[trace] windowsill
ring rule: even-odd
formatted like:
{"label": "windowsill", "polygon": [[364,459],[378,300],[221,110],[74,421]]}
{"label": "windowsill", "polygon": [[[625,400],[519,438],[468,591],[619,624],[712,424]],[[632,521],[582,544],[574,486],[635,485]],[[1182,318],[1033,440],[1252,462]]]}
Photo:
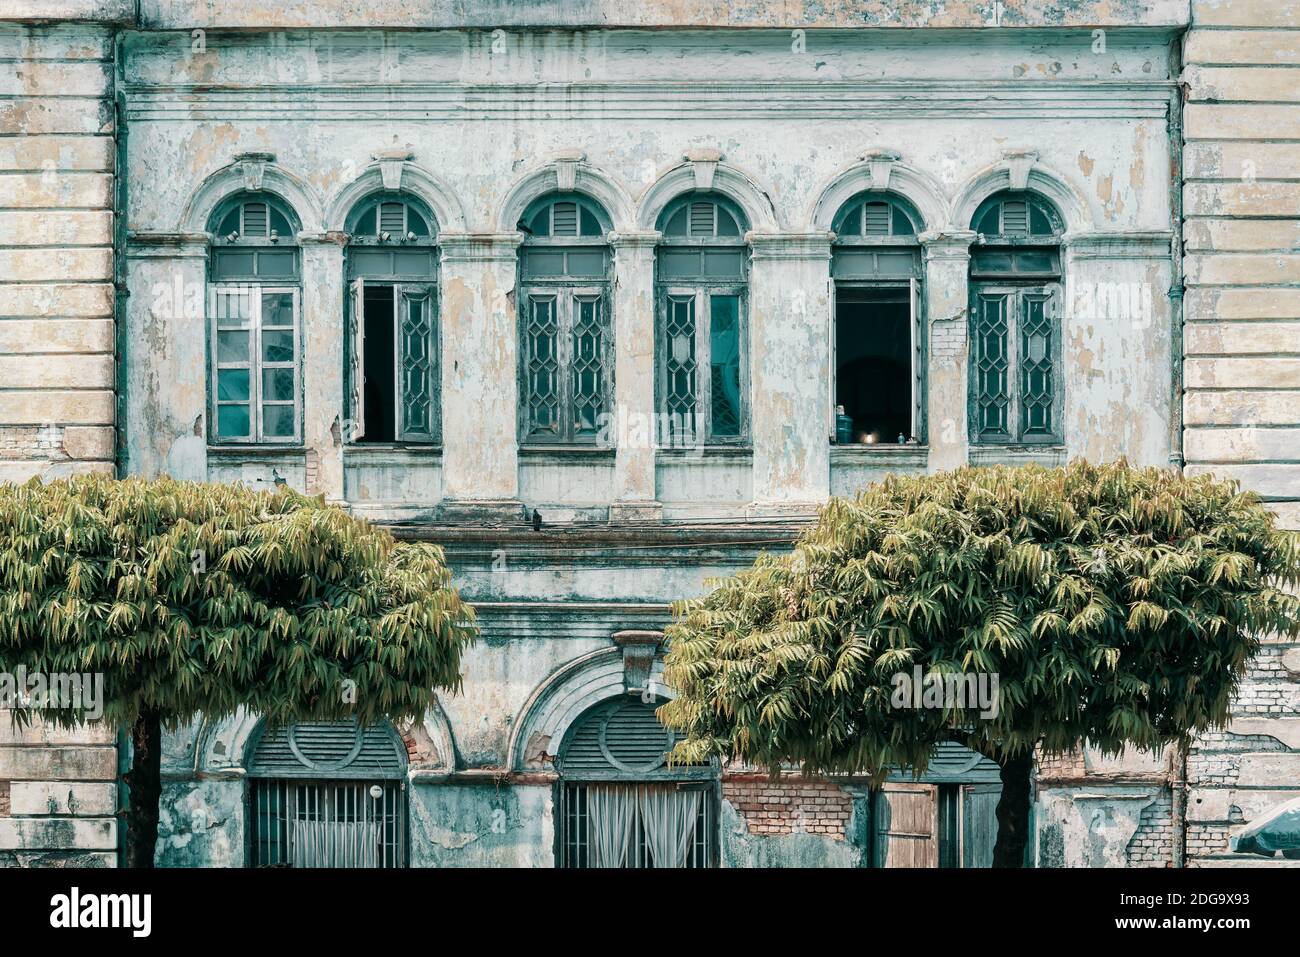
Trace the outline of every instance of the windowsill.
{"label": "windowsill", "polygon": [[519,458],[533,462],[545,462],[549,460],[555,464],[572,464],[585,461],[608,462],[616,458],[616,449],[611,447],[583,445],[567,445],[563,444],[547,445],[520,445],[518,452]]}
{"label": "windowsill", "polygon": [[842,444],[832,443],[830,446],[832,453],[848,456],[874,456],[887,457],[914,454],[928,454],[929,445],[920,443],[848,443]]}
{"label": "windowsill", "polygon": [[1052,465],[1064,465],[1067,459],[1067,450],[1064,445],[1054,444],[1009,444],[1005,445],[983,444],[970,444],[968,454],[968,460],[971,465],[992,464],[1017,464],[1036,463]]}
{"label": "windowsill", "polygon": [[273,456],[304,453],[305,445],[297,444],[292,445],[246,444],[227,443],[217,444],[208,443],[207,450],[209,455],[220,455],[224,454],[246,456],[252,455],[261,456]]}
{"label": "windowsill", "polygon": [[656,457],[676,461],[686,461],[703,458],[720,459],[751,459],[753,452],[752,447],[745,445],[706,445],[693,447],[659,447],[655,449]]}
{"label": "windowsill", "polygon": [[344,448],[345,452],[350,453],[373,451],[378,452],[411,451],[429,452],[439,454],[443,451],[441,445],[436,443],[392,442],[353,442],[345,444]]}

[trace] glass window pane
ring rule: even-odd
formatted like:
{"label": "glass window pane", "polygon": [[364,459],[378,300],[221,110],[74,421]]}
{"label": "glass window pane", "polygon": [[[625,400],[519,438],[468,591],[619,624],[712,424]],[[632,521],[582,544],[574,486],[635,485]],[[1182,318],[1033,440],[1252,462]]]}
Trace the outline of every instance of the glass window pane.
{"label": "glass window pane", "polygon": [[248,405],[222,405],[217,407],[217,433],[219,437],[228,438],[247,437],[250,433],[250,411]]}
{"label": "glass window pane", "polygon": [[217,399],[222,401],[229,400],[235,401],[249,399],[250,375],[248,369],[219,369],[217,373]]}
{"label": "glass window pane", "polygon": [[285,405],[269,405],[263,404],[263,429],[265,437],[292,438],[295,432],[295,406],[291,404]]}
{"label": "glass window pane", "polygon": [[570,251],[567,255],[567,266],[569,275],[581,277],[603,277],[606,270],[606,255],[605,250],[578,250]]}
{"label": "glass window pane", "polygon": [[266,401],[291,401],[294,397],[294,370],[290,368],[274,368],[262,370],[262,398]]}
{"label": "glass window pane", "polygon": [[262,299],[263,327],[293,326],[293,294],[288,292],[263,293]]}
{"label": "glass window pane", "polygon": [[709,278],[738,278],[743,275],[744,265],[744,251],[739,249],[721,251],[713,250],[705,250],[704,257],[705,276]]}
{"label": "glass window pane", "polygon": [[701,276],[701,253],[697,250],[683,250],[665,249],[659,255],[660,277],[664,279],[678,279],[696,277]]}
{"label": "glass window pane", "polygon": [[296,274],[296,254],[291,250],[259,250],[257,256],[257,275],[262,278],[270,278],[291,277]]}
{"label": "glass window pane", "polygon": [[250,333],[246,331],[218,331],[217,336],[217,360],[218,364],[235,363],[247,363],[249,359],[249,339]]}
{"label": "glass window pane", "polygon": [[270,363],[287,362],[292,362],[294,358],[294,334],[292,330],[282,330],[276,329],[265,331],[262,336],[263,354],[263,360]]}
{"label": "glass window pane", "polygon": [[710,350],[712,414],[711,431],[714,436],[736,436],[740,434],[741,415],[739,298],[735,296],[712,295],[710,299]]}

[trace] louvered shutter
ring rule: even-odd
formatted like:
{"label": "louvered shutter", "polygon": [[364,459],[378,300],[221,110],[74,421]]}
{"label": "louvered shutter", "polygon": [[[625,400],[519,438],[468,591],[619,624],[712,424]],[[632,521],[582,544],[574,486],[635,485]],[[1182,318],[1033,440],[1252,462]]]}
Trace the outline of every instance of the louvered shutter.
{"label": "louvered shutter", "polygon": [[655,713],[657,705],[643,702],[639,697],[627,697],[596,706],[580,719],[567,735],[558,760],[558,768],[567,779],[608,779],[625,778],[648,779],[667,775],[666,758],[678,737],[659,723]]}

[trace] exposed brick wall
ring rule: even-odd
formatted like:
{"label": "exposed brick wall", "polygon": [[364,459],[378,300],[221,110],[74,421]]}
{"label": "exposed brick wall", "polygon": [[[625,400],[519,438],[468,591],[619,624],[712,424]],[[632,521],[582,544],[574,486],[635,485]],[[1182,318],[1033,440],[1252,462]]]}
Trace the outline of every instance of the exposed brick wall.
{"label": "exposed brick wall", "polygon": [[1127,847],[1127,859],[1129,867],[1172,867],[1174,855],[1174,830],[1171,795],[1166,791],[1160,798],[1144,810],[1137,830]]}
{"label": "exposed brick wall", "polygon": [[750,833],[762,835],[785,835],[799,832],[826,835],[838,840],[844,840],[852,811],[852,797],[835,784],[788,778],[773,782],[767,778],[724,779],[722,786],[724,799],[740,813]]}

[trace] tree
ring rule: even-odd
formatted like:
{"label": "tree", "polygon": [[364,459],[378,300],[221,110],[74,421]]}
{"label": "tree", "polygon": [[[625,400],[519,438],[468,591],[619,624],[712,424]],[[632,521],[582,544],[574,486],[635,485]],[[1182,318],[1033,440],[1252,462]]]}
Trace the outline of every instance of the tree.
{"label": "tree", "polygon": [[[159,817],[161,732],[201,713],[218,718],[246,705],[273,723],[354,718],[361,724],[422,716],[437,689],[459,690],[461,654],[475,636],[473,613],[450,587],[440,548],[425,544],[396,544],[390,535],[336,508],[286,489],[261,493],[242,486],[88,476],[50,482],[0,485],[0,671],[41,675],[98,674],[103,684],[103,718],[130,733],[132,745],[127,822],[127,862],[132,867],[152,867]],[[24,720],[35,714],[63,726],[81,722],[88,711],[48,697],[17,713]]]}
{"label": "tree", "polygon": [[[858,773],[879,784],[893,766],[923,771],[939,742],[951,739],[986,755],[1002,768],[994,866],[1020,866],[1025,855],[1034,753],[1063,754],[1085,740],[1105,753],[1187,742],[1193,734],[1226,724],[1234,691],[1263,633],[1300,634],[1300,601],[1287,591],[1300,582],[1300,536],[1277,529],[1275,516],[1252,494],[1207,476],[1186,478],[1169,471],[1077,462],[1065,468],[971,468],[921,477],[892,477],[849,500],[832,500],[787,556],[766,556],[704,597],[676,605],[664,677],[679,696],[659,710],[662,721],[686,734],[672,758],[693,763],[715,754],[776,772],[795,763],[807,773]],[[916,668],[957,688],[978,673],[998,675],[997,714],[969,707],[969,698],[952,694],[937,708],[898,707],[896,677]]]}

